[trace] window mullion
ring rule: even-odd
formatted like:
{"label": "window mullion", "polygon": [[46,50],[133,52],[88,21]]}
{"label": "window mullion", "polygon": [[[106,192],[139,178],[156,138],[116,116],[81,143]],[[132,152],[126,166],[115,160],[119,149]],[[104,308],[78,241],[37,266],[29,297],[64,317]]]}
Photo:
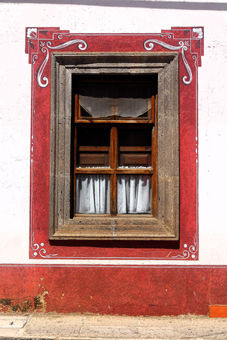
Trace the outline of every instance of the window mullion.
{"label": "window mullion", "polygon": [[73,209],[74,215],[76,212],[76,201],[77,197],[75,196],[77,196],[76,189],[76,176],[75,171],[77,159],[77,128],[75,127],[73,132],[74,134],[74,145],[73,162],[73,166],[74,164],[73,170],[74,174],[73,175],[73,181],[74,181],[73,185],[74,199],[73,205]]}
{"label": "window mullion", "polygon": [[110,191],[110,211],[112,215],[116,215],[117,213],[117,180],[116,171],[118,160],[118,131],[116,126],[112,126],[111,128],[110,145],[110,166],[114,171],[112,175],[111,174]]}
{"label": "window mullion", "polygon": [[152,183],[152,212],[153,216],[157,216],[157,199],[158,191],[157,172],[157,164],[158,154],[157,156],[158,150],[158,144],[157,146],[158,140],[158,97],[156,94],[155,98],[154,109],[152,113],[152,117],[154,117],[154,126],[152,130],[152,166],[153,170]]}

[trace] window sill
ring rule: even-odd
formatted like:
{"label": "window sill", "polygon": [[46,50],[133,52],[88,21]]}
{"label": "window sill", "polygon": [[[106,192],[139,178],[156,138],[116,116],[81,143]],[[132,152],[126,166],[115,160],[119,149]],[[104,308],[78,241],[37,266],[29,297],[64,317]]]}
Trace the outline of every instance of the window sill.
{"label": "window sill", "polygon": [[108,216],[102,216],[92,215],[87,217],[83,216],[74,218],[67,221],[62,228],[57,230],[54,234],[50,236],[50,240],[127,240],[178,240],[178,235],[173,233],[166,225],[156,218],[141,214],[140,216],[119,215],[118,217]]}

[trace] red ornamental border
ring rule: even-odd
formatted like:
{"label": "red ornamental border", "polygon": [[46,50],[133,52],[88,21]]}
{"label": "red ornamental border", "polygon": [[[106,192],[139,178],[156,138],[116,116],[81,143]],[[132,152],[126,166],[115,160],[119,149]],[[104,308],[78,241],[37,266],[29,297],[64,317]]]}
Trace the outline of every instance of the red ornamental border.
{"label": "red ornamental border", "polygon": [[[198,99],[198,66],[201,66],[201,57],[204,53],[204,32],[202,27],[174,27],[170,30],[163,30],[159,33],[149,34],[82,34],[72,33],[54,28],[26,28],[26,52],[29,56],[29,62],[32,67],[31,90],[31,146],[30,223],[30,258],[37,259],[63,259],[150,260],[198,260],[199,256],[198,231]],[[168,242],[135,242],[131,243],[116,241],[84,241],[64,242],[51,244],[49,240],[49,166],[50,144],[50,107],[51,85],[51,55],[53,51],[78,52],[161,52],[175,51],[179,53],[179,99],[180,143],[180,240],[177,244]]]}

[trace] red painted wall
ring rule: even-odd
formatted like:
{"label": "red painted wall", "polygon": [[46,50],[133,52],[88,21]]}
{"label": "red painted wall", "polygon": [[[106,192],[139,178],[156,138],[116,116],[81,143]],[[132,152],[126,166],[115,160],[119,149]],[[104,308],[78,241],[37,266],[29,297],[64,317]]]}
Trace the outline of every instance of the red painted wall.
{"label": "red painted wall", "polygon": [[208,314],[210,304],[227,304],[227,269],[219,267],[211,268],[195,267],[185,268],[179,267],[155,268],[86,267],[32,266],[1,266],[0,271],[1,275],[0,288],[0,312],[30,312],[87,313],[130,315],[148,315],[152,316],[167,315],[193,314],[204,315]]}

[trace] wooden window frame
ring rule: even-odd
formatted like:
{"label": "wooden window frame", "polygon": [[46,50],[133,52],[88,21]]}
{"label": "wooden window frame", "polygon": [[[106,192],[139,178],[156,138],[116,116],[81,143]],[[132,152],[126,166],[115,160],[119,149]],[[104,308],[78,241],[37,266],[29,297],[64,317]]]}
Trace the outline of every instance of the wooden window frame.
{"label": "wooden window frame", "polygon": [[[114,215],[119,217],[123,214],[117,211],[117,202],[118,198],[117,189],[117,177],[120,175],[145,175],[150,177],[151,191],[150,212],[144,213],[138,213],[139,217],[149,214],[156,217],[157,211],[157,111],[158,107],[157,84],[157,78],[153,77],[145,78],[142,76],[129,79],[127,75],[122,78],[121,75],[115,80],[98,75],[95,80],[88,76],[84,79],[80,79],[73,90],[74,108],[74,117],[72,125],[72,136],[74,149],[73,151],[74,157],[73,161],[74,183],[74,198],[72,204],[72,215],[76,217],[82,217],[81,213],[76,212],[76,204],[78,197],[76,190],[76,179],[78,175],[105,175],[110,177],[110,211],[103,216]],[[93,81],[95,88],[98,84],[118,82],[124,87],[134,81],[137,87],[143,84],[146,89],[152,88],[152,93],[147,99],[152,107],[147,108],[146,117],[123,117],[111,114],[109,117],[89,117],[81,115],[81,106],[79,100],[79,89],[82,81],[83,86],[88,82],[90,87]],[[81,128],[90,131],[97,128],[108,129],[109,135],[109,146],[93,146],[89,133],[88,134],[89,145],[86,140],[86,146],[79,145],[78,138],[78,133]],[[146,144],[146,146],[141,144],[131,146],[121,145],[122,129],[124,131],[137,130],[150,131],[150,145]],[[98,163],[93,163],[89,157],[94,157],[97,152],[106,153],[105,162],[99,167]],[[127,164],[123,165],[120,160],[121,156],[125,151],[130,161],[130,168]],[[138,162],[132,157],[146,155],[142,162]],[[83,157],[82,163],[80,163],[81,152]],[[133,213],[134,218],[137,213]],[[146,166],[144,163],[146,159]],[[85,217],[88,215],[84,213]]]}
{"label": "wooden window frame", "polygon": [[[53,52],[51,58],[52,71],[51,69],[51,136],[50,171],[50,231],[49,236],[50,240],[159,240],[179,240],[179,111],[178,104],[179,98],[178,53],[70,53]],[[142,74],[156,73],[158,77],[158,107],[157,140],[158,155],[157,166],[157,205],[156,217],[127,215],[115,216],[78,216],[71,218],[70,205],[72,186],[71,155],[72,149],[71,127],[72,121],[72,74],[90,74],[92,73],[123,74],[137,73]]]}

